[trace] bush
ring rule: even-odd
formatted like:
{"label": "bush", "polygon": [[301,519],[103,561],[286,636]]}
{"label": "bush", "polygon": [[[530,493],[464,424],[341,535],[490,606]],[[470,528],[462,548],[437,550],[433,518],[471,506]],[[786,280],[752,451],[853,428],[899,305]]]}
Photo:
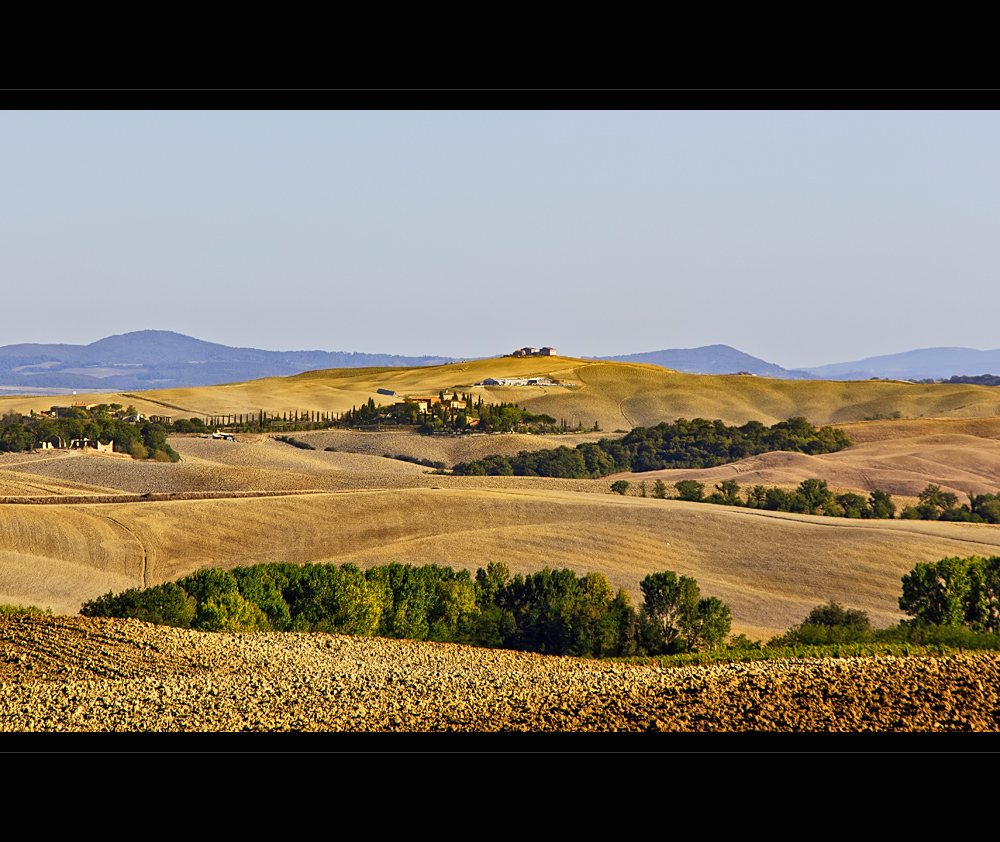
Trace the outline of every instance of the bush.
{"label": "bush", "polygon": [[281,435],[274,438],[278,441],[289,444],[297,448],[307,450],[315,450],[316,448],[311,444],[296,439],[290,436]]}
{"label": "bush", "polygon": [[44,610],[36,606],[8,605],[0,605],[0,615],[12,615],[17,616],[21,615],[52,616],[52,609],[46,609]]}

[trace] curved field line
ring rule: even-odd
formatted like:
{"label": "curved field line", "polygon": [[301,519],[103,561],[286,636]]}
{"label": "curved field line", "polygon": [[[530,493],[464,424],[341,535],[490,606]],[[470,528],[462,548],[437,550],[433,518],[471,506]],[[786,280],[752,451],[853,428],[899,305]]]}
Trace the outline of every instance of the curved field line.
{"label": "curved field line", "polygon": [[130,528],[113,517],[102,514],[98,517],[102,517],[116,524],[133,538],[138,544],[142,551],[141,578],[141,584],[142,588],[148,587],[147,580],[147,568],[148,554],[146,546],[140,537]]}

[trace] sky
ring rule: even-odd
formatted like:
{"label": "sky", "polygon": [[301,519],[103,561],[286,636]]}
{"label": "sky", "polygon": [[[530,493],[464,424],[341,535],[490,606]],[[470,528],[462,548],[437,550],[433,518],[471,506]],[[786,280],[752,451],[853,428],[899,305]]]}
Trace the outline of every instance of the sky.
{"label": "sky", "polygon": [[106,336],[147,329],[168,330],[230,346],[480,358],[545,344],[568,356],[599,356],[723,344],[792,369],[929,347],[1000,348],[1000,112],[824,112],[412,111],[408,112],[0,112],[0,343],[90,343]]}

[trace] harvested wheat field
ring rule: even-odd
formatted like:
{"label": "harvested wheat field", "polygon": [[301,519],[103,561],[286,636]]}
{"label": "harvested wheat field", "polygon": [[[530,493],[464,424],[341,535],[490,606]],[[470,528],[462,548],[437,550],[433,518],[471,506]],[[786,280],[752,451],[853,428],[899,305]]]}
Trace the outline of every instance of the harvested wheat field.
{"label": "harvested wheat field", "polygon": [[[5,540],[0,555],[0,603],[40,605],[61,613],[75,613],[83,602],[109,591],[167,582],[206,566],[230,567],[276,561],[355,563],[363,567],[395,561],[414,564],[437,563],[474,570],[496,559],[506,562],[514,572],[531,572],[545,566],[599,571],[638,598],[638,582],[648,573],[668,569],[696,578],[707,595],[718,596],[731,606],[735,629],[761,638],[782,631],[828,598],[868,611],[876,625],[890,624],[901,616],[896,606],[900,577],[916,563],[948,556],[998,553],[1000,529],[991,526],[941,523],[853,521],[724,508],[698,504],[566,491],[507,488],[442,488],[410,488],[272,497],[87,504],[1,506]],[[498,486],[512,478],[493,478]]]}
{"label": "harvested wheat field", "polygon": [[[451,477],[380,454],[404,455],[452,464],[487,455],[579,443],[602,435],[425,437],[403,432],[367,433],[332,431],[295,434],[318,449],[302,450],[258,434],[230,442],[178,435],[170,440],[183,459],[176,465],[81,453],[6,455],[0,458],[0,493],[5,499],[66,500],[63,506],[0,504],[0,603],[33,604],[69,615],[103,592],[166,582],[207,566],[230,567],[268,562],[439,563],[472,570],[501,559],[515,572],[531,572],[545,566],[599,571],[639,600],[639,582],[647,573],[668,569],[697,578],[704,594],[718,596],[731,606],[735,631],[761,638],[783,631],[829,598],[867,611],[878,626],[897,621],[900,578],[917,563],[949,556],[996,555],[1000,529],[987,525],[913,522],[856,521],[746,510],[637,497],[639,484],[693,478],[708,484],[733,477],[741,484],[795,485],[810,476],[826,480],[834,490],[885,490],[905,504],[931,481],[962,495],[1000,489],[1000,419],[922,419],[856,423],[845,427],[859,444],[836,454],[771,453],[712,469],[654,472],[588,480],[512,477]],[[610,482],[624,476],[633,484],[626,497],[610,494]],[[293,496],[237,497],[295,492]]]}
{"label": "harvested wheat field", "polygon": [[[35,732],[615,732],[856,732],[996,732],[1000,727],[1000,659],[994,654],[940,658],[872,658],[789,661],[664,669],[431,643],[311,634],[212,634],[154,626],[126,620],[0,616],[0,731]],[[677,747],[671,740],[642,747]]]}

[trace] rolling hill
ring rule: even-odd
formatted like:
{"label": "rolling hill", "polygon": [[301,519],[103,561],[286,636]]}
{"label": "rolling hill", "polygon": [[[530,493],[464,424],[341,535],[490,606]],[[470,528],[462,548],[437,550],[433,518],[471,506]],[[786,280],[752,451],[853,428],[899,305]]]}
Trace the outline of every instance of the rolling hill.
{"label": "rolling hill", "polygon": [[[905,418],[962,418],[1000,415],[1000,391],[992,387],[967,384],[920,385],[902,382],[868,381],[853,382],[784,380],[759,377],[687,374],[639,363],[620,363],[557,357],[507,357],[434,366],[331,369],[210,387],[149,390],[144,392],[103,392],[77,396],[76,401],[133,404],[143,413],[183,417],[294,411],[343,412],[370,400],[388,404],[397,399],[379,393],[379,389],[400,394],[434,394],[441,390],[459,390],[491,402],[515,402],[529,410],[589,428],[596,422],[602,430],[628,429],[680,418],[718,418],[729,424],[743,424],[752,419],[769,425],[799,415],[818,425],[899,416]],[[488,377],[506,378],[544,376],[570,385],[558,386],[474,386]],[[46,397],[0,397],[0,409],[23,412],[46,410],[54,401]]]}
{"label": "rolling hill", "polygon": [[[917,563],[950,555],[997,554],[1000,528],[973,524],[854,521],[734,509],[610,494],[611,477],[603,480],[442,476],[382,455],[400,453],[452,463],[492,453],[576,443],[581,437],[487,436],[428,438],[402,432],[376,434],[332,431],[296,434],[314,441],[317,451],[302,451],[260,435],[236,443],[174,436],[181,463],[149,463],[111,456],[37,453],[0,455],[0,495],[44,498],[107,494],[132,495],[114,502],[76,502],[59,505],[0,504],[0,603],[33,603],[67,614],[104,592],[166,581],[210,565],[228,567],[264,561],[443,564],[474,569],[498,558],[522,573],[548,566],[600,571],[638,598],[638,583],[646,573],[668,569],[696,577],[704,592],[731,604],[735,630],[759,637],[782,631],[828,598],[868,611],[879,625],[898,620],[899,577]],[[827,456],[768,454],[714,469],[629,476],[631,482],[693,478],[793,486],[808,476],[827,480],[836,490],[887,490],[904,502],[931,481],[962,494],[1000,488],[1000,394],[990,387],[872,382],[847,383],[683,374],[644,364],[558,358],[504,358],[438,366],[324,370],[223,386],[79,396],[80,401],[133,403],[144,412],[180,417],[292,410],[342,411],[387,391],[425,393],[457,388],[492,401],[515,401],[530,409],[611,431],[683,417],[719,418],[733,425],[755,418],[769,424],[799,414],[818,424],[844,424],[856,447]],[[535,387],[476,387],[484,377],[548,376],[571,385]],[[47,409],[49,398],[3,398],[2,411]],[[211,499],[141,499],[140,494],[195,494]],[[234,497],[241,492],[308,492],[292,496]],[[899,420],[863,421],[898,413]]]}

